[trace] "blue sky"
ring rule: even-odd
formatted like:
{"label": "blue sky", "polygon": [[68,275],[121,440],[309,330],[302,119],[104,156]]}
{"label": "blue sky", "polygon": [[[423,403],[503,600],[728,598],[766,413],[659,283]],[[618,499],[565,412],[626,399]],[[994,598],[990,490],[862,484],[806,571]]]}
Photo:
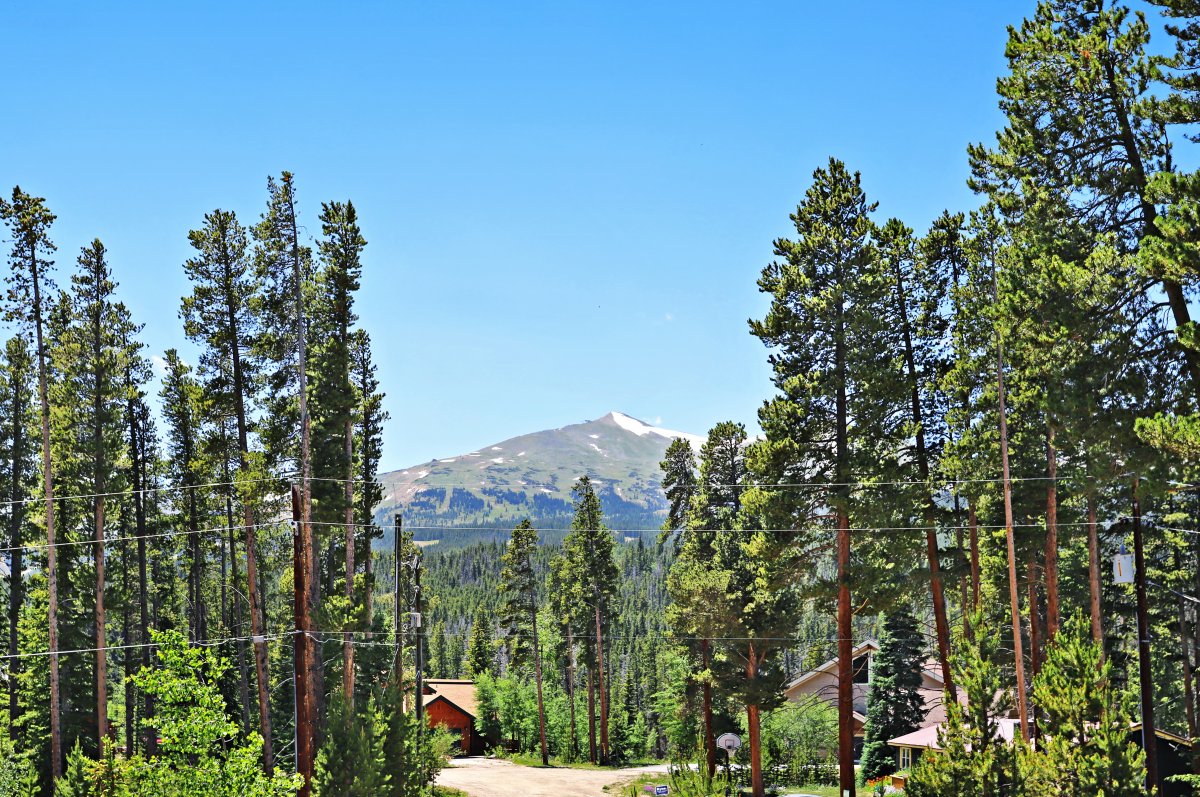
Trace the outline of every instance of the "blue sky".
{"label": "blue sky", "polygon": [[389,411],[384,467],[395,468],[467,451],[517,434],[594,418],[614,409],[697,434],[724,418],[754,424],[757,407],[771,393],[765,351],[745,325],[767,307],[754,284],[812,175],[833,154],[860,171],[881,212],[921,229],[944,208],[970,209],[965,146],[991,137],[1000,124],[993,83],[1002,70],[1006,28],[1032,10],[1033,2],[806,2],[692,3],[558,2],[10,4],[0,11],[0,49],[9,68],[0,127],[0,189],[16,184],[46,198],[57,215],[58,277],[65,284],[81,245],[99,236],[152,353],[174,346],[191,355],[176,314],[188,286],[180,265],[190,255],[185,234],[213,207],[232,209],[252,223],[264,208],[266,176],[286,169],[296,172],[304,221],[314,235],[321,200],[353,199],[368,242],[359,313],[373,340]]}

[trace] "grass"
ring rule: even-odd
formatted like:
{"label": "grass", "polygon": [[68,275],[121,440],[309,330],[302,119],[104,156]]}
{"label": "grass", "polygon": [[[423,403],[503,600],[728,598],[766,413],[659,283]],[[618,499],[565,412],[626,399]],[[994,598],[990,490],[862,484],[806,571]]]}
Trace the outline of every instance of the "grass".
{"label": "grass", "polygon": [[[646,766],[663,762],[653,760],[623,763],[618,765],[605,765],[593,764],[585,761],[581,762],[567,762],[551,756],[549,768],[569,768],[600,771],[619,770],[631,767]],[[543,768],[540,754],[512,753],[505,754],[504,758],[522,766]]]}
{"label": "grass", "polygon": [[454,788],[434,784],[432,792],[433,797],[469,797],[466,791]]}
{"label": "grass", "polygon": [[[632,781],[621,785],[618,795],[634,794],[641,795],[645,794],[643,787],[647,785],[670,785],[670,778],[666,773],[645,774]],[[819,797],[839,797],[838,787],[823,785],[794,786],[769,788],[768,791],[780,794],[793,794],[798,793],[815,795]],[[724,792],[723,785],[717,783],[717,790],[713,793],[714,797],[723,797]],[[866,794],[860,787],[859,794]],[[673,787],[672,794],[677,794]]]}

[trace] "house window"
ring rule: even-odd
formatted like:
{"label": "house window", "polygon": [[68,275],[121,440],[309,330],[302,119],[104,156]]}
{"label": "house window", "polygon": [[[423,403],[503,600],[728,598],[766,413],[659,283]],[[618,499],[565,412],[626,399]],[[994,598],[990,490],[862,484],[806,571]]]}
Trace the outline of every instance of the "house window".
{"label": "house window", "polygon": [[852,664],[853,676],[853,683],[858,684],[868,684],[870,677],[870,658],[869,654],[864,654],[854,659]]}
{"label": "house window", "polygon": [[900,769],[903,770],[909,769],[912,765],[912,752],[911,748],[903,747],[900,750]]}

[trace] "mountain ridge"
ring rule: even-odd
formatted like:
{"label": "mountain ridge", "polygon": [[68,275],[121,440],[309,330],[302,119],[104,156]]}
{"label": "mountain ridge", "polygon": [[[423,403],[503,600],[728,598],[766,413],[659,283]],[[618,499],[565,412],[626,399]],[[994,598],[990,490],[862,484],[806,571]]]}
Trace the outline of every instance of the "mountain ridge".
{"label": "mountain ridge", "polygon": [[379,522],[388,522],[398,511],[417,540],[438,540],[444,543],[464,543],[501,536],[521,519],[528,516],[548,541],[558,538],[571,522],[574,484],[579,477],[588,474],[601,501],[608,526],[630,538],[655,536],[667,509],[659,465],[669,444],[676,436],[689,440],[697,451],[704,437],[653,425],[616,410],[594,420],[520,435],[459,455],[437,459],[380,475],[385,497],[375,512]]}

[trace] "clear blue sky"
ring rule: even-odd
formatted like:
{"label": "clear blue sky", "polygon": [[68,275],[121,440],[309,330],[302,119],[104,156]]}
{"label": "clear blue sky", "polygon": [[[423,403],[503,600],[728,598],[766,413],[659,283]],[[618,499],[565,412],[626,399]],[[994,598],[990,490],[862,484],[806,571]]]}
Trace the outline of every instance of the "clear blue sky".
{"label": "clear blue sky", "polygon": [[154,354],[174,345],[194,360],[177,318],[189,230],[213,207],[233,209],[248,223],[262,212],[267,174],[296,172],[304,217],[313,234],[321,200],[352,198],[369,242],[358,312],[373,338],[389,411],[384,466],[393,468],[460,453],[513,435],[593,418],[613,409],[698,434],[727,417],[755,426],[756,407],[771,393],[764,349],[745,326],[767,306],[754,283],[814,170],[834,154],[859,171],[881,211],[921,229],[944,208],[968,209],[976,203],[965,186],[967,143],[991,138],[1000,123],[994,92],[1008,25],[1018,23],[1034,2],[853,2],[649,3],[555,2],[291,3],[17,3],[0,10],[0,48],[8,68],[0,130],[0,183],[45,196],[56,213],[59,279],[65,282],[81,245],[98,235],[108,246],[114,272]]}

